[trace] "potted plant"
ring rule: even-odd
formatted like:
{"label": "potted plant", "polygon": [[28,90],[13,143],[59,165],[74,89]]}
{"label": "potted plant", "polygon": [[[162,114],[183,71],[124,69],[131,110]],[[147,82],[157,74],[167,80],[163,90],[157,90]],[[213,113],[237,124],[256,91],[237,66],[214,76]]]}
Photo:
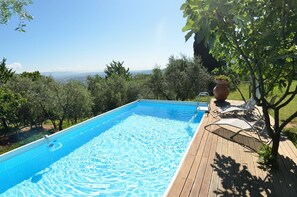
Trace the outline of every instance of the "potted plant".
{"label": "potted plant", "polygon": [[229,94],[229,86],[230,78],[224,75],[218,75],[214,77],[214,78],[216,85],[213,90],[213,93],[215,97],[218,102],[224,102],[227,98]]}

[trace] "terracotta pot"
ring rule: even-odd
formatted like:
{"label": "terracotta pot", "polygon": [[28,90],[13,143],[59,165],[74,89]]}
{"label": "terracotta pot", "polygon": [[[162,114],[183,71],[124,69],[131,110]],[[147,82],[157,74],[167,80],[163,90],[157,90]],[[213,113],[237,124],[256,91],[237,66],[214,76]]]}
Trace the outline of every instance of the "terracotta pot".
{"label": "terracotta pot", "polygon": [[228,81],[224,80],[216,80],[216,85],[213,90],[213,93],[218,102],[224,102],[227,98],[229,94],[229,85]]}

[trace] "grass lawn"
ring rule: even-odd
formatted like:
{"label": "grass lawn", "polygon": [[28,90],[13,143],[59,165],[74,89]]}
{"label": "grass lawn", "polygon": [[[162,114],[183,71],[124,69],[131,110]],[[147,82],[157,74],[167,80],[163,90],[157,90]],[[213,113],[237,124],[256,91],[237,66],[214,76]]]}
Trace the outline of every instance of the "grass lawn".
{"label": "grass lawn", "polygon": [[[288,117],[296,111],[297,102],[297,98],[295,98],[286,106],[280,110],[280,119],[283,120],[287,119]],[[242,99],[238,91],[236,90],[232,92],[231,91],[228,97],[228,99],[233,100],[242,100]],[[239,87],[246,99],[250,98],[249,97],[248,95],[249,91],[248,84],[242,84],[244,85],[240,85]],[[281,95],[281,92],[277,89],[275,89],[275,94],[272,96],[277,95]],[[297,118],[296,118],[291,122],[297,124]],[[294,81],[293,86],[296,86],[297,84],[297,82],[295,82]],[[271,112],[271,115],[273,115],[273,112]]]}
{"label": "grass lawn", "polygon": [[[280,120],[282,121],[286,119],[292,114],[296,111],[297,102],[297,98],[295,98],[286,106],[280,110]],[[297,118],[296,118],[287,126],[286,131],[286,132],[290,138],[296,146],[297,148]],[[246,99],[250,98],[249,97],[249,89],[248,84],[243,84],[239,86],[239,87]],[[236,90],[231,92],[230,93],[228,97],[229,100],[242,100],[242,99],[238,91]],[[276,88],[274,92],[275,94],[272,96],[277,95],[281,95],[281,91]],[[294,87],[297,85],[297,81],[295,81],[292,86]],[[271,110],[270,114],[273,116],[273,112]]]}

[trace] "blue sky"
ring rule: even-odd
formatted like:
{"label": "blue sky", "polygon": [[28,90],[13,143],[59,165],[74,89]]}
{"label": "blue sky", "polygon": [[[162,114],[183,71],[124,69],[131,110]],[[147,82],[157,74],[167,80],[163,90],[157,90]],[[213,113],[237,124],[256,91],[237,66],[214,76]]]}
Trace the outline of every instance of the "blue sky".
{"label": "blue sky", "polygon": [[33,0],[33,4],[26,8],[34,18],[31,22],[27,22],[26,33],[14,31],[17,26],[17,22],[13,19],[6,25],[0,25],[0,58],[7,58],[7,65],[11,66],[18,72],[38,70],[42,72],[67,71],[103,71],[107,65],[113,60],[118,61],[124,61],[124,66],[130,68],[130,70],[141,70],[152,69],[157,65],[163,68],[166,66],[170,55],[178,56],[182,54],[189,56],[193,56],[193,38],[185,43],[184,34],[181,30],[185,23],[180,7],[184,0]]}

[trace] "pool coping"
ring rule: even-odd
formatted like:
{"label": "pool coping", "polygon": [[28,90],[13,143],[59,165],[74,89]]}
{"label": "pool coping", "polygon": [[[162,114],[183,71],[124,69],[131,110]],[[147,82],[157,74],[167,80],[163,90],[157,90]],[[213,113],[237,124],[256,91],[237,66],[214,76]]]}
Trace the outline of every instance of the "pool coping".
{"label": "pool coping", "polygon": [[194,139],[196,138],[196,134],[197,136],[199,131],[200,131],[201,123],[205,117],[205,113],[204,113],[200,122],[196,130],[195,134],[192,138],[185,152],[184,153],[184,154],[180,162],[178,167],[175,172],[175,173],[170,182],[167,188],[163,194],[162,196],[164,196],[162,197],[168,196],[169,193],[172,188],[173,184],[174,183],[176,178],[177,178],[179,172],[182,168],[182,166],[186,157],[188,154],[190,150],[193,143],[194,143]]}

